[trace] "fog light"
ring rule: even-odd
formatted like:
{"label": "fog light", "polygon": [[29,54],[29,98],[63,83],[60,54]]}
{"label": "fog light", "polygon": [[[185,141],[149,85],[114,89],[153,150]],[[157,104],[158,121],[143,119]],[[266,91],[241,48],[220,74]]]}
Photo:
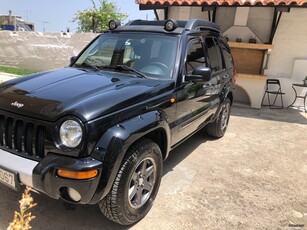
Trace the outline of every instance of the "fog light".
{"label": "fog light", "polygon": [[175,30],[178,26],[177,22],[174,20],[170,20],[172,19],[168,20],[167,20],[165,24],[164,29],[167,31],[171,31]]}
{"label": "fog light", "polygon": [[72,188],[68,188],[67,191],[67,192],[69,196],[73,201],[78,202],[81,200],[81,196],[76,190]]}
{"label": "fog light", "polygon": [[112,30],[116,29],[119,25],[120,27],[120,22],[117,20],[112,20],[110,21],[109,22],[109,29]]}

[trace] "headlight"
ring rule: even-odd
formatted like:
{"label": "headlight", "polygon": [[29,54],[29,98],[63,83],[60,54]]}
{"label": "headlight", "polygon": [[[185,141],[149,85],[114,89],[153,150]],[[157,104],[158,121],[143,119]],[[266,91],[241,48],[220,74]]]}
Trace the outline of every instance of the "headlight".
{"label": "headlight", "polygon": [[81,143],[82,137],[82,129],[79,123],[73,120],[68,120],[64,122],[63,123],[60,128],[60,137],[63,145],[68,146],[66,147],[72,148],[76,147]]}

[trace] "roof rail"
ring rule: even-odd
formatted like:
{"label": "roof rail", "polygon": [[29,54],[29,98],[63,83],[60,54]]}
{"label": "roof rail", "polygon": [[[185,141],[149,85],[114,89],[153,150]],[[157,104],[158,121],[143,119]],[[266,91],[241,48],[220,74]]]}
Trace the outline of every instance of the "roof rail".
{"label": "roof rail", "polygon": [[185,25],[185,29],[188,30],[196,30],[209,29],[214,30],[218,32],[220,32],[220,29],[218,25],[212,22],[204,20],[194,19],[192,19],[186,22],[188,23]]}
{"label": "roof rail", "polygon": [[[208,29],[220,32],[220,29],[218,25],[212,22],[204,20],[194,19],[192,19],[188,21],[176,20],[178,27],[185,28],[183,29],[191,31],[193,30],[197,30]],[[152,26],[164,26],[167,20],[163,20],[151,21],[143,20],[137,19],[139,20],[134,20],[129,22],[124,25],[127,26],[134,26],[138,25],[139,26],[143,25]]]}

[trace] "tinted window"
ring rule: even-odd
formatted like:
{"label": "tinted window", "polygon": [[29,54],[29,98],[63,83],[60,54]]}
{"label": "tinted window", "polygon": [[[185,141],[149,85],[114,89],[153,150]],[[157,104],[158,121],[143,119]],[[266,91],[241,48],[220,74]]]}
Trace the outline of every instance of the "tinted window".
{"label": "tinted window", "polygon": [[223,42],[225,41],[221,41],[220,44],[223,54],[225,62],[226,68],[228,69],[233,67],[234,65],[232,57],[230,51],[229,47]]}
{"label": "tinted window", "polygon": [[209,37],[204,39],[206,40],[205,41],[207,48],[208,55],[210,63],[212,70],[213,71],[217,71],[223,68],[222,60],[220,52],[220,49],[216,41],[216,39]]}
{"label": "tinted window", "polygon": [[186,71],[187,73],[191,73],[193,69],[199,66],[207,66],[206,63],[204,54],[204,50],[203,46],[200,41],[194,41],[190,43],[189,48],[187,54],[185,68],[186,66]]}

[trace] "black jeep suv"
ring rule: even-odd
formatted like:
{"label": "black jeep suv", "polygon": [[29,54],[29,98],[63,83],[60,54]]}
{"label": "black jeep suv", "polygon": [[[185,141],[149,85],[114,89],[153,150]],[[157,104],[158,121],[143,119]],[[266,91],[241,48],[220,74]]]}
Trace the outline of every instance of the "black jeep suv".
{"label": "black jeep suv", "polygon": [[201,20],[179,21],[172,20],[162,21],[149,21],[135,20],[121,27],[116,21],[109,22],[109,29],[94,39],[78,56],[72,58],[70,66],[62,69],[32,75],[11,80],[0,85],[0,181],[10,187],[17,190],[20,185],[26,185],[55,199],[61,198],[69,202],[84,204],[99,204],[102,213],[108,218],[122,225],[128,225],[136,222],[145,216],[150,209],[157,194],[161,180],[163,161],[167,158],[170,151],[200,129],[205,129],[208,134],[218,138],[223,136],[228,125],[230,110],[234,94],[235,71],[229,46],[216,24]]}

